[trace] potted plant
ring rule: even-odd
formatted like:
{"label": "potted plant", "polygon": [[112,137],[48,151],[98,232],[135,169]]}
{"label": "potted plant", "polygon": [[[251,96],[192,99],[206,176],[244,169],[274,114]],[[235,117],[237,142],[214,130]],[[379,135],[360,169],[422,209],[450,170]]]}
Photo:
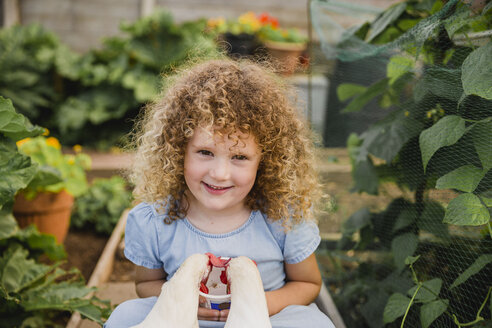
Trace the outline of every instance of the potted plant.
{"label": "potted plant", "polygon": [[62,243],[68,231],[71,210],[75,197],[82,195],[88,187],[85,171],[90,168],[91,161],[89,156],[80,152],[81,146],[74,146],[75,154],[63,154],[58,140],[53,137],[38,136],[34,138],[27,138],[16,142],[19,152],[30,157],[32,162],[37,164],[37,173],[27,186],[16,194],[13,209],[14,216],[22,228],[30,224],[35,224],[40,232],[47,233],[54,235],[58,243]]}
{"label": "potted plant", "polygon": [[225,48],[229,55],[241,56],[251,56],[255,54],[261,46],[257,34],[262,25],[254,12],[246,12],[238,17],[236,20],[226,20],[225,18],[221,17],[209,19],[207,23],[207,31],[215,35],[221,45],[225,45]]}

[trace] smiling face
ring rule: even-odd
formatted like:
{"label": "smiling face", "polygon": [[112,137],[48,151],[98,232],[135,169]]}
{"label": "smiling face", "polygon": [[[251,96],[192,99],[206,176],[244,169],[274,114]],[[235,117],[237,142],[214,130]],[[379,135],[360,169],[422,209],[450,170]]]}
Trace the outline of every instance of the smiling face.
{"label": "smiling face", "polygon": [[188,143],[185,151],[184,168],[184,177],[189,190],[187,199],[190,211],[200,211],[209,215],[231,215],[244,212],[246,197],[252,188],[254,184],[260,160],[260,153],[255,139],[250,135],[239,133],[228,136],[227,134],[223,135],[214,134],[209,130],[198,128]]}

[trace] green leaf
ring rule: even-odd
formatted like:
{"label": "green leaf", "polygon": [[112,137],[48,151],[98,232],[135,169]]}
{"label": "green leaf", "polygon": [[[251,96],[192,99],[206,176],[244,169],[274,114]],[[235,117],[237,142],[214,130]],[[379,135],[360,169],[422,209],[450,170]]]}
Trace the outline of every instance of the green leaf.
{"label": "green leaf", "polygon": [[397,56],[393,56],[388,63],[387,68],[387,77],[390,78],[389,84],[391,85],[402,76],[407,72],[411,72],[414,68],[415,64],[415,60],[411,58],[399,55]]}
{"label": "green leaf", "polygon": [[410,265],[416,262],[420,257],[420,255],[416,256],[410,256],[405,259],[405,265]]}
{"label": "green leaf", "polygon": [[406,3],[405,2],[397,4],[392,6],[383,12],[381,16],[376,19],[372,24],[369,32],[366,38],[366,42],[370,42],[382,32],[391,24],[399,18],[406,8]]}
{"label": "green leaf", "polygon": [[390,115],[382,121],[375,124],[360,136],[364,140],[361,146],[362,152],[366,151],[379,158],[384,159],[389,165],[408,140],[419,134],[423,127],[423,124],[411,118],[405,117],[403,112],[396,112]]}
{"label": "green leaf", "polygon": [[410,233],[405,233],[394,238],[391,243],[391,248],[393,255],[395,264],[398,269],[403,269],[405,266],[405,262],[406,258],[413,255],[417,248],[418,242],[418,238],[416,234]]}
{"label": "green leaf", "polygon": [[[435,300],[438,296],[440,292],[442,285],[442,280],[438,278],[437,278],[423,282],[421,287],[415,297],[415,300],[425,303]],[[407,295],[413,295],[418,287],[414,286],[408,290]]]}
{"label": "green leaf", "polygon": [[367,87],[361,85],[349,83],[344,83],[339,85],[337,89],[337,93],[338,99],[342,102],[359,95],[366,91]]}
{"label": "green leaf", "polygon": [[420,311],[420,317],[422,328],[428,328],[432,323],[434,321],[445,312],[450,302],[446,299],[442,300],[436,300],[432,302],[422,305]]}
{"label": "green leaf", "polygon": [[464,272],[460,274],[450,287],[450,289],[454,288],[458,286],[463,283],[473,275],[477,273],[482,269],[488,264],[492,262],[492,254],[482,254],[481,256],[476,259],[474,263],[467,268]]}
{"label": "green leaf", "polygon": [[17,223],[14,217],[13,217],[11,213],[6,214],[8,215],[1,215],[0,213],[0,241],[4,239],[6,239],[12,236],[17,232],[19,228]]}
{"label": "green leaf", "polygon": [[20,247],[9,248],[2,257],[3,266],[0,269],[0,286],[9,293],[18,293],[23,289],[37,281],[46,275],[52,268],[46,265],[37,263],[32,259],[27,259],[28,251]]}
{"label": "green leaf", "polygon": [[28,137],[31,137],[39,135],[43,133],[44,129],[38,126],[32,125],[28,119],[24,116],[20,114],[16,113],[11,101],[0,96],[0,133],[1,133],[15,141]]}
{"label": "green leaf", "polygon": [[444,117],[435,124],[421,133],[419,139],[422,157],[422,162],[425,169],[429,161],[436,151],[443,147],[452,145],[458,141],[462,137],[466,130],[465,125],[465,120],[458,116],[454,115],[450,115]]}
{"label": "green leaf", "polygon": [[488,120],[490,121],[484,122],[477,122],[473,127],[471,133],[473,138],[473,142],[477,153],[480,159],[484,171],[487,171],[492,168],[492,121]]}
{"label": "green leaf", "polygon": [[374,167],[370,159],[366,159],[357,163],[353,169],[352,173],[354,181],[354,186],[352,189],[353,191],[362,192],[366,192],[373,195],[377,194],[378,190],[378,177]]}
{"label": "green leaf", "polygon": [[486,99],[492,100],[492,43],[489,42],[474,51],[464,60],[462,67],[462,81],[464,92],[468,95],[474,94]]}
{"label": "green leaf", "polygon": [[396,219],[395,224],[393,228],[393,232],[395,232],[401,229],[403,229],[415,223],[417,218],[417,212],[415,208],[415,207],[404,208],[400,213]]}
{"label": "green leaf", "polygon": [[10,143],[5,140],[5,137],[0,136],[0,208],[9,201],[12,201],[15,194],[18,190],[26,187],[35,175],[37,169],[37,165],[32,163],[30,158],[17,152],[15,145]]}
{"label": "green leaf", "polygon": [[462,85],[460,82],[460,69],[451,69],[437,66],[427,69],[421,79],[419,79],[414,89],[413,97],[416,102],[422,101],[426,96],[431,95],[448,99],[454,102],[458,102],[463,92]]}
{"label": "green leaf", "polygon": [[350,236],[361,229],[371,224],[371,214],[367,208],[362,208],[364,209],[359,210],[353,214],[343,223],[342,230],[344,235],[348,235]]}
{"label": "green leaf", "polygon": [[476,195],[470,193],[466,193],[460,195],[449,202],[443,222],[445,223],[457,225],[467,225],[476,226],[488,223],[490,219],[490,214],[486,207],[482,204],[480,200]]}
{"label": "green leaf", "polygon": [[418,228],[432,233],[436,236],[440,238],[447,239],[449,235],[448,225],[442,222],[445,215],[445,210],[442,205],[436,202],[425,202],[423,211],[417,222]]}
{"label": "green leaf", "polygon": [[472,165],[465,165],[458,168],[439,178],[436,183],[436,189],[456,189],[465,192],[470,192],[474,191],[485,174],[485,171]]}
{"label": "green leaf", "polygon": [[402,294],[398,293],[393,293],[390,297],[384,309],[383,317],[383,321],[385,324],[390,323],[394,321],[398,318],[404,315],[405,312],[410,303],[411,299]]}
{"label": "green leaf", "polygon": [[387,89],[389,78],[385,78],[368,87],[363,93],[355,97],[341,112],[343,113],[352,112],[356,112],[360,110],[370,101],[374,98],[383,93]]}

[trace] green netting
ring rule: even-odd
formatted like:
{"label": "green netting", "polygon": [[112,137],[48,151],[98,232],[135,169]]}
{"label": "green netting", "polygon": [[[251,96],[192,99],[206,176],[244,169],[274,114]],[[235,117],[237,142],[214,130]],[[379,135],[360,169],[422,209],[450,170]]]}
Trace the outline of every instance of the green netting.
{"label": "green netting", "polygon": [[343,223],[341,239],[335,249],[327,250],[333,272],[324,276],[347,327],[492,327],[492,240],[491,215],[492,207],[492,64],[492,1],[407,1],[394,4],[385,10],[333,1],[314,0],[309,3],[312,25],[326,59],[333,63],[325,127],[324,142],[327,147],[347,145],[352,163],[353,192],[375,194],[383,190],[393,190],[392,199],[382,212],[367,208],[359,209]]}

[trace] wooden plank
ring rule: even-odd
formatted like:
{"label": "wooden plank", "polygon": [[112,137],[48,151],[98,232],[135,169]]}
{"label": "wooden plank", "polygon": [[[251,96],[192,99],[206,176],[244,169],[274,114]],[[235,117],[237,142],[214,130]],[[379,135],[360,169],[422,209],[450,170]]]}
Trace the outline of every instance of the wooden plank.
{"label": "wooden plank", "polygon": [[315,302],[319,309],[324,313],[331,319],[333,323],[336,328],[346,328],[346,327],[342,318],[338,311],[338,310],[327,288],[323,282],[320,293],[318,297]]}
{"label": "wooden plank", "polygon": [[[87,284],[88,287],[99,287],[109,279],[113,269],[114,259],[114,255],[124,233],[129,210],[128,209],[123,212],[108,241],[106,244],[93,272]],[[71,317],[65,328],[77,328],[81,322],[82,318],[78,312],[75,312]],[[91,293],[85,297],[90,297],[94,294]]]}

